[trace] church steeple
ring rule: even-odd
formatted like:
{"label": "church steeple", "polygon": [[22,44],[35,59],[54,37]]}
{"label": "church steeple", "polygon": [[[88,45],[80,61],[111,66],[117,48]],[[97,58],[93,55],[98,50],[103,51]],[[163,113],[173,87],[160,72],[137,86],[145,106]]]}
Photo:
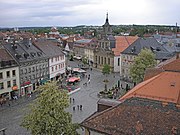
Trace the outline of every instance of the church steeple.
{"label": "church steeple", "polygon": [[108,35],[112,33],[112,29],[110,23],[109,25],[108,13],[107,11],[105,23],[103,26],[103,31],[105,35],[109,34]]}
{"label": "church steeple", "polygon": [[107,11],[106,18],[106,22],[104,23],[109,23],[108,17],[108,13]]}

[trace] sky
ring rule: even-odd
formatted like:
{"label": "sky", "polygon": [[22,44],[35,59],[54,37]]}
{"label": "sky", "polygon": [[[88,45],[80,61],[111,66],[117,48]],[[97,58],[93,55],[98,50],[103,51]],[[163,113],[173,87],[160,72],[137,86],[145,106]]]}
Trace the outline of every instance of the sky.
{"label": "sky", "polygon": [[89,25],[96,25],[100,26],[104,24],[106,17],[106,13],[108,12],[109,21],[111,25],[129,25],[133,24],[152,25],[175,25],[177,22],[179,27],[180,23],[180,0],[0,0],[0,27],[24,27],[29,26],[27,27],[50,26],[66,26]]}

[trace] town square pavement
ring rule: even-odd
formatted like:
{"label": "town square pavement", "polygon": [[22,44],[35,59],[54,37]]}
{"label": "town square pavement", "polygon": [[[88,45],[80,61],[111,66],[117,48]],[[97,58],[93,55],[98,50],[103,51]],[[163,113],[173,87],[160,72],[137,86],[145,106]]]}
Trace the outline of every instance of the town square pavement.
{"label": "town square pavement", "polygon": [[[86,77],[81,79],[80,86],[80,90],[70,95],[71,101],[69,108],[67,108],[67,112],[68,110],[72,115],[72,121],[75,123],[80,123],[85,119],[95,112],[97,109],[97,102],[99,99],[98,95],[97,97],[98,92],[103,90],[104,89],[104,85],[103,81],[104,79],[108,79],[109,81],[107,85],[108,89],[116,85],[118,80],[119,80],[119,73],[115,73],[107,75],[107,77],[102,74],[99,70],[92,68],[92,70],[88,69],[86,74],[89,75],[90,73],[90,84],[86,84],[88,86],[82,85],[89,80]],[[32,97],[27,98],[27,96],[12,102],[10,107],[8,104],[2,106],[2,108],[0,105],[0,129],[5,128],[7,128],[5,133],[7,134],[5,135],[30,135],[30,134],[27,130],[20,126],[20,124],[24,115],[24,114],[28,113],[28,104],[33,102],[33,99],[36,98],[36,95],[32,95]],[[76,61],[70,61],[69,60],[68,65],[72,67],[76,67],[80,64]],[[78,109],[78,105],[82,105],[82,110]],[[83,134],[83,130],[80,129],[78,133]],[[72,110],[74,106],[75,110]],[[1,132],[0,131],[0,135],[3,133]],[[74,98],[74,103],[73,101]]]}

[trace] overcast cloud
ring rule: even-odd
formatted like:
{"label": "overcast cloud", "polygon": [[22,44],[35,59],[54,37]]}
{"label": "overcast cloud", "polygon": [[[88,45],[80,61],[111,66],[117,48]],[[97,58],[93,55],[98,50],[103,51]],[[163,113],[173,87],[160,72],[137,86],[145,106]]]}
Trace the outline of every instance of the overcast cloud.
{"label": "overcast cloud", "polygon": [[180,25],[180,0],[0,0],[0,27],[10,27],[33,26],[66,26],[89,25],[100,25],[104,24],[107,10],[108,11],[110,24],[114,25],[121,24],[156,24],[171,25],[175,25],[176,21]]}

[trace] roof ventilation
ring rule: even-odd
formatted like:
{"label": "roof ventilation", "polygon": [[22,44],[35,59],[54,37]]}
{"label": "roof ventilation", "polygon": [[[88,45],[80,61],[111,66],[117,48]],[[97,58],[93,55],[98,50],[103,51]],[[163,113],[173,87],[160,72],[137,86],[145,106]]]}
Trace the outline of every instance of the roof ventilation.
{"label": "roof ventilation", "polygon": [[156,47],[156,51],[161,51],[161,48],[160,47]]}
{"label": "roof ventilation", "polygon": [[21,58],[21,55],[19,54],[15,54],[15,56],[17,59]]}
{"label": "roof ventilation", "polygon": [[15,44],[10,46],[12,47],[12,49],[16,50],[17,49],[17,45]]}
{"label": "roof ventilation", "polygon": [[173,87],[175,87],[176,82],[175,84],[175,82],[171,82],[170,86]]}
{"label": "roof ventilation", "polygon": [[131,53],[134,53],[136,49],[135,46],[132,48],[131,49]]}

